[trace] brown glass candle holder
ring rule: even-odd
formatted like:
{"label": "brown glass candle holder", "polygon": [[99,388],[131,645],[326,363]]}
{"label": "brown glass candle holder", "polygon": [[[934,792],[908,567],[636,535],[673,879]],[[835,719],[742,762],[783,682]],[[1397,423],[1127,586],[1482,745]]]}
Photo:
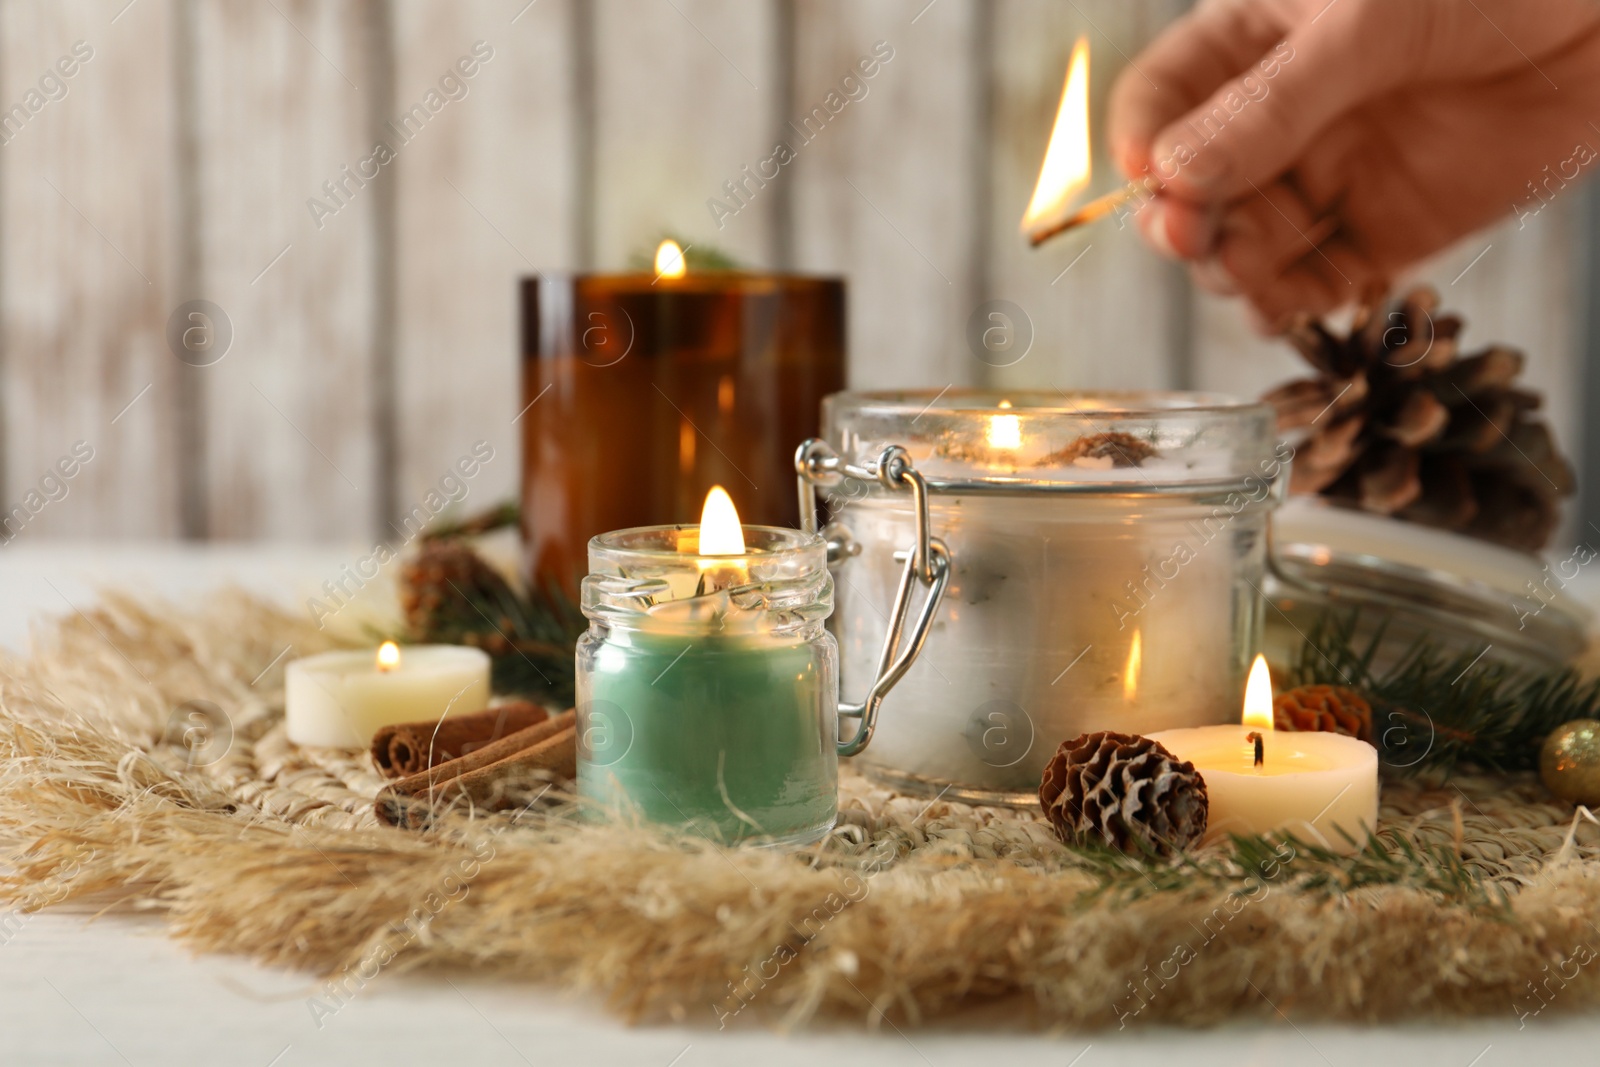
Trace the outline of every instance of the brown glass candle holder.
{"label": "brown glass candle holder", "polygon": [[703,270],[672,279],[649,273],[539,277],[522,280],[522,530],[528,575],[539,585],[574,592],[586,569],[588,539],[597,534],[630,527],[698,522],[707,490],[718,483],[726,487],[749,524],[794,527],[800,525],[792,459],[799,443],[819,433],[821,399],[845,385],[845,288],[842,279]]}

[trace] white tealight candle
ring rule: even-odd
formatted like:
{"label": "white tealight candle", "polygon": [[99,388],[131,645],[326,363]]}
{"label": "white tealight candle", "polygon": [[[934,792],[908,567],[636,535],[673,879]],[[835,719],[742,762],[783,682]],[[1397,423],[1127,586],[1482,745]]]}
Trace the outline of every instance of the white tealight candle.
{"label": "white tealight candle", "polygon": [[1264,658],[1258,655],[1247,684],[1243,724],[1160,731],[1149,735],[1180,759],[1191,762],[1205,781],[1209,805],[1207,841],[1227,834],[1258,835],[1281,831],[1346,855],[1360,850],[1377,822],[1378,798],[1377,750],[1359,739],[1329,733],[1273,731],[1271,680]]}
{"label": "white tealight candle", "polygon": [[297,744],[320,747],[363,748],[370,744],[373,734],[383,726],[445,717],[447,713],[470,713],[488,707],[490,695],[490,657],[480,649],[442,644],[400,647],[388,641],[376,654],[370,650],[329,652],[292,661],[286,669],[286,712],[288,735]]}

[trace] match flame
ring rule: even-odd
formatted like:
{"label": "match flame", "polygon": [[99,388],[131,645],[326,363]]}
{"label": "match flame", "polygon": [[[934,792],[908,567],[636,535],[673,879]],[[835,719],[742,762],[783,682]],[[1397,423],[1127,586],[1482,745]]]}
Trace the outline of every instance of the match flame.
{"label": "match flame", "polygon": [[1254,729],[1269,731],[1274,729],[1273,695],[1271,677],[1264,655],[1258,654],[1249,673],[1244,701],[1242,720],[1244,726]]}
{"label": "match flame", "polygon": [[381,672],[389,672],[399,667],[401,658],[400,650],[398,644],[392,640],[383,642],[377,652],[376,657],[377,669]]}
{"label": "match flame", "polygon": [[1021,222],[1022,233],[1029,234],[1065,216],[1072,199],[1088,185],[1091,177],[1091,159],[1088,102],[1089,58],[1087,38],[1080,37],[1073,49],[1055,122],[1033,195]]}
{"label": "match flame", "polygon": [[686,262],[683,251],[674,240],[666,239],[661,242],[655,255],[654,266],[656,274],[663,278],[680,278],[686,274]]}
{"label": "match flame", "polygon": [[1136,628],[1132,636],[1123,684],[1125,699],[1130,704],[1134,703],[1137,697],[1142,666],[1142,639],[1140,630]]}
{"label": "match flame", "polygon": [[[1022,441],[1020,415],[997,415],[990,417],[986,430],[986,438],[990,448],[1014,450],[1021,447]],[[1002,399],[997,406],[1003,409],[1011,409],[1011,401]]]}
{"label": "match flame", "polygon": [[718,484],[709,491],[704,504],[700,526],[699,555],[743,555],[746,550],[742,527],[735,507],[727,491]]}

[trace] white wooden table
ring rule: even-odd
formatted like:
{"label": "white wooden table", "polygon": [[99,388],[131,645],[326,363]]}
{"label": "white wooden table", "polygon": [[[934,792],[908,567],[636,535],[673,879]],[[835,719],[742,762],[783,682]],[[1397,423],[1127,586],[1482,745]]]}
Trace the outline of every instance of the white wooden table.
{"label": "white wooden table", "polygon": [[[1594,1063],[1600,1043],[1600,1017],[1531,1020],[1519,1031],[1511,1005],[1478,1023],[1365,1029],[1279,1024],[1194,1032],[1171,1030],[1040,1035],[997,1032],[980,1018],[952,1020],[945,1030],[866,1033],[842,1026],[785,1037],[747,1026],[721,1033],[707,1024],[629,1029],[591,1004],[547,988],[491,981],[472,976],[382,976],[319,1028],[305,1003],[316,987],[310,975],[272,970],[233,958],[191,957],[152,920],[48,914],[0,917],[0,1065],[187,1064],[289,1067],[298,1064],[553,1064],[661,1067],[716,1064],[1055,1065],[1179,1064],[1196,1067],[1289,1063],[1368,1067],[1387,1064],[1489,1067],[1539,1062],[1554,1067]],[[230,581],[293,601],[350,558],[350,547],[312,548],[30,546],[21,541],[0,549],[0,644],[23,647],[29,619],[91,603],[96,585],[112,582],[182,598]]]}

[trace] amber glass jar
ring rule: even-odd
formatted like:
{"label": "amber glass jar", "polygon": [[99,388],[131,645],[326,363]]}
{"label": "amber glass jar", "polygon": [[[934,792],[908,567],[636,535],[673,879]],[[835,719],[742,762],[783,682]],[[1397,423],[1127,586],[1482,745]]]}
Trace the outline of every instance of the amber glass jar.
{"label": "amber glass jar", "polygon": [[522,281],[522,529],[528,573],[537,582],[574,592],[586,571],[586,549],[591,536],[626,528],[698,521],[707,490],[718,483],[729,489],[746,524],[795,527],[799,519],[793,465],[795,446],[819,432],[820,400],[845,385],[845,296],[843,280],[727,271],[692,272],[674,279],[647,273],[538,277]]}

